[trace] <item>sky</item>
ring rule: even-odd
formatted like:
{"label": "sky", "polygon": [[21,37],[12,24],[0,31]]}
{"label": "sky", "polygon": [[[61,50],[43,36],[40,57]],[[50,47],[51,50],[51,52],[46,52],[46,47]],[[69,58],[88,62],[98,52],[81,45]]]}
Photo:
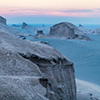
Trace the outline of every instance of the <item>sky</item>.
{"label": "sky", "polygon": [[50,24],[57,23],[62,21],[71,22],[77,24],[81,24],[79,23],[86,24],[100,24],[100,0],[0,0],[0,15],[6,18],[7,19],[9,24],[12,23],[20,23],[24,21],[28,23],[35,24],[35,23],[44,24]]}

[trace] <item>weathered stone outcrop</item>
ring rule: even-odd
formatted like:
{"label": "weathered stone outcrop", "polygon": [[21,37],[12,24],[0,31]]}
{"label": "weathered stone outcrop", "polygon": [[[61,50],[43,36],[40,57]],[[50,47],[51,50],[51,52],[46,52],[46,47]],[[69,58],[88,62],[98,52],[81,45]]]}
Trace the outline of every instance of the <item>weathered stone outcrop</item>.
{"label": "weathered stone outcrop", "polygon": [[50,35],[54,36],[53,35],[56,37],[70,39],[76,39],[85,40],[89,40],[91,39],[87,36],[80,30],[74,25],[68,22],[61,22],[63,23],[59,23],[51,27],[49,34]]}
{"label": "weathered stone outcrop", "polygon": [[10,51],[6,49],[3,49],[5,48],[0,46],[0,100],[33,100],[31,99],[36,100],[49,100],[45,97],[44,97],[46,93],[46,89],[41,85],[39,81],[42,77],[42,74],[39,69],[37,65],[28,60],[25,59],[17,53],[15,52]]}
{"label": "weathered stone outcrop", "polygon": [[63,22],[59,23],[55,25],[50,28],[49,34],[43,35],[42,36],[40,35],[41,36],[37,35],[33,38],[51,38],[64,39],[73,39],[86,40],[91,40],[83,31],[79,30],[76,26],[71,23],[67,22]]}
{"label": "weathered stone outcrop", "polygon": [[23,34],[22,33],[15,30],[6,24],[6,19],[0,16],[0,31],[3,32],[15,35],[19,37],[21,35],[19,34]]}
{"label": "weathered stone outcrop", "polygon": [[73,63],[71,62],[54,48],[42,43],[38,42],[30,42],[26,40],[22,40],[12,35],[8,34],[4,32],[0,32],[0,56],[0,91],[0,100],[33,100],[76,100],[76,88],[74,72]]}
{"label": "weathered stone outcrop", "polygon": [[6,19],[1,16],[0,17],[0,23],[6,24]]}

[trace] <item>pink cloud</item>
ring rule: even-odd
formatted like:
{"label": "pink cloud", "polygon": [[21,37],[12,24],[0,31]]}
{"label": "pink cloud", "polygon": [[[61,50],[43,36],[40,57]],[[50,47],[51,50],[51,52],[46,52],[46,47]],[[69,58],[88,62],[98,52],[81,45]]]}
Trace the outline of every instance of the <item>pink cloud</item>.
{"label": "pink cloud", "polygon": [[87,17],[100,15],[99,11],[100,13],[100,10],[99,9],[89,10],[88,9],[84,10],[85,9],[77,10],[72,10],[74,9],[70,10],[40,10],[26,9],[13,9],[15,8],[9,9],[2,9],[4,8],[0,9],[0,15],[15,16],[31,16],[38,15],[53,16],[58,16],[73,17]]}

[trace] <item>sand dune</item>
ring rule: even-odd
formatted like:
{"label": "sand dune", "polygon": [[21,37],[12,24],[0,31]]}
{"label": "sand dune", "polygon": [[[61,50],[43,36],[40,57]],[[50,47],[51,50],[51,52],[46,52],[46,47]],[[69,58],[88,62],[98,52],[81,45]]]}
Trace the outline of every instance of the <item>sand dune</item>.
{"label": "sand dune", "polygon": [[92,83],[87,82],[82,80],[76,79],[77,89],[77,94],[78,92],[77,96],[78,100],[100,100],[100,86],[96,85]]}

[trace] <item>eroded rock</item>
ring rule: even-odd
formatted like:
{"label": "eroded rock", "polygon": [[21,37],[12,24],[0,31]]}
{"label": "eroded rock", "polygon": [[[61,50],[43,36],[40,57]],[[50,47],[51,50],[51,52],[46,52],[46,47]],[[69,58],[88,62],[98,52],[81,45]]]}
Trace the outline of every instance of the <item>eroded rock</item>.
{"label": "eroded rock", "polygon": [[[0,32],[0,53],[1,57],[0,64],[0,79],[3,84],[0,83],[0,89],[4,91],[0,93],[1,98],[0,100],[8,100],[6,99],[14,100],[18,100],[16,99],[22,100],[33,100],[31,99],[38,100],[67,100],[76,100],[76,88],[74,72],[73,63],[70,61],[58,51],[54,48],[42,43],[38,42],[30,42],[26,40],[22,40],[10,34],[8,34],[4,32]],[[10,99],[12,95],[13,98],[14,96],[14,99]],[[8,83],[13,84],[9,86]],[[5,98],[6,93],[8,97],[6,97]],[[4,92],[5,94],[1,95]],[[9,82],[10,79],[10,83]],[[4,87],[5,85],[5,89]]]}
{"label": "eroded rock", "polygon": [[71,39],[86,40],[91,40],[83,31],[79,30],[76,26],[71,23],[67,22],[62,22],[57,24],[56,24],[50,28],[49,34],[42,35],[38,35],[37,37],[37,35],[33,38],[47,38],[62,39]]}
{"label": "eroded rock", "polygon": [[22,29],[26,28],[28,25],[28,23],[27,25],[24,21],[22,24]]}
{"label": "eroded rock", "polygon": [[85,34],[74,25],[72,23],[66,22],[61,22],[63,23],[59,23],[51,27],[49,34],[50,35],[55,35],[53,36],[63,38],[70,39],[74,39],[85,40],[89,40],[91,39],[87,36],[85,35],[87,34]]}

